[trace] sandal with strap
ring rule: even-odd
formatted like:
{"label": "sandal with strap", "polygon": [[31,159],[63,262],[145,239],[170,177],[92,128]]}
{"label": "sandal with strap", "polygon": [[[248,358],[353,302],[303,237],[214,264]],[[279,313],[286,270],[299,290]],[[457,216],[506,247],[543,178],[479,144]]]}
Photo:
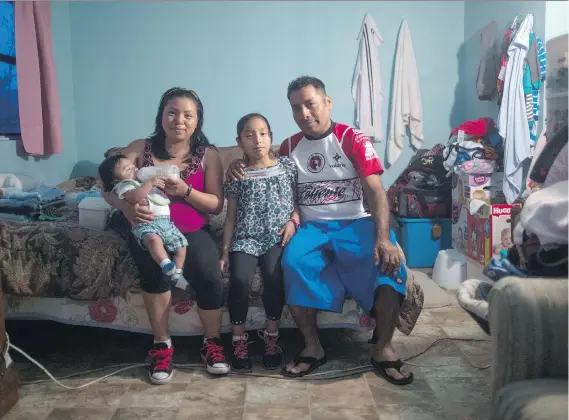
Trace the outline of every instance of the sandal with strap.
{"label": "sandal with strap", "polygon": [[320,360],[313,357],[305,357],[298,355],[294,360],[295,366],[297,366],[300,364],[308,364],[309,368],[306,370],[297,373],[288,371],[285,365],[282,369],[281,374],[284,376],[294,378],[302,377],[311,373],[315,370],[323,365],[327,362],[326,356],[323,356]]}
{"label": "sandal with strap", "polygon": [[413,382],[414,377],[412,372],[408,377],[401,379],[396,379],[391,376],[387,374],[386,369],[394,369],[401,373],[401,368],[404,364],[400,359],[393,361],[385,361],[379,362],[371,358],[371,364],[378,372],[382,377],[392,384],[400,386],[407,385]]}

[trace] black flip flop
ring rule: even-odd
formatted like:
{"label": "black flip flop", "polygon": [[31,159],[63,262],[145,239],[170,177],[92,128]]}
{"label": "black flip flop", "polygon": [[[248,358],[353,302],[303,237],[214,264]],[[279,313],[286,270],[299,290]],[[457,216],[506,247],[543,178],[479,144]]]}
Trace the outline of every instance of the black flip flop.
{"label": "black flip flop", "polygon": [[385,361],[379,362],[371,358],[371,363],[372,365],[384,379],[393,384],[399,386],[407,385],[413,382],[414,377],[412,372],[409,377],[401,379],[395,379],[386,373],[386,369],[394,369],[400,372],[401,367],[405,364],[399,359],[395,361]]}
{"label": "black flip flop", "polygon": [[368,344],[372,344],[374,345],[378,342],[377,331],[378,330],[374,329],[372,336],[373,337],[368,340]]}
{"label": "black flip flop", "polygon": [[321,359],[317,359],[313,357],[305,357],[298,355],[294,360],[295,365],[297,366],[302,363],[303,364],[308,364],[309,368],[307,370],[297,373],[287,371],[285,366],[282,368],[281,373],[284,376],[294,378],[302,377],[311,373],[318,368],[328,362],[327,361],[326,356],[322,357]]}

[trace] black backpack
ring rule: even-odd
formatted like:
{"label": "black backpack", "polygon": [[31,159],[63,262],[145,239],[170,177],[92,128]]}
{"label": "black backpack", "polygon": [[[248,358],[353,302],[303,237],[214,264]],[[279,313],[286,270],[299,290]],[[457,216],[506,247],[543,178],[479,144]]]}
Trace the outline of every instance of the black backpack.
{"label": "black backpack", "polygon": [[443,165],[443,146],[438,144],[430,150],[424,149],[418,150],[405,170],[388,190],[388,197],[391,212],[400,217],[411,218],[420,218],[451,217],[451,197],[452,182],[450,177],[446,178],[446,171]]}

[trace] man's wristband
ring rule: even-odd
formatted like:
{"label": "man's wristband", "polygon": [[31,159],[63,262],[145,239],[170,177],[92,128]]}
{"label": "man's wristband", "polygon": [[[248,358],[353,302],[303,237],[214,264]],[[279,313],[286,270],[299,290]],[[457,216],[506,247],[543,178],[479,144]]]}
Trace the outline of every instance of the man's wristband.
{"label": "man's wristband", "polygon": [[297,231],[299,229],[300,225],[299,221],[294,218],[290,218],[289,222],[290,220],[294,225]]}

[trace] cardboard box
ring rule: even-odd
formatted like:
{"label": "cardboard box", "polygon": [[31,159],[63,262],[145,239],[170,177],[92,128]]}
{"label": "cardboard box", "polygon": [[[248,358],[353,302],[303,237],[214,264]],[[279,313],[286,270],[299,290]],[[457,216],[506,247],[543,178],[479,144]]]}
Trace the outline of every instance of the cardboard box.
{"label": "cardboard box", "polygon": [[467,255],[484,266],[488,264],[492,257],[499,257],[501,249],[509,249],[512,245],[512,234],[510,224],[512,207],[520,207],[519,204],[510,205],[508,204],[497,204],[495,205],[485,205],[475,214],[471,214],[467,211],[467,228],[468,234],[467,239]]}
{"label": "cardboard box", "polygon": [[460,173],[452,175],[452,247],[467,254],[468,252],[468,243],[470,236],[468,218],[470,211],[471,200],[479,200],[477,204],[486,203],[482,207],[487,208],[486,212],[490,213],[490,206],[505,203],[505,197],[502,191],[503,172],[489,174],[470,174]]}
{"label": "cardboard box", "polygon": [[467,219],[468,211],[466,207],[460,206],[458,202],[452,202],[452,226],[451,230],[452,234],[452,247],[465,253],[467,249],[468,230],[468,226]]}
{"label": "cardboard box", "polygon": [[497,172],[492,174],[479,174],[473,175],[461,173],[457,174],[453,174],[452,185],[452,197],[453,203],[459,203],[461,206],[468,207],[468,201],[472,199],[480,200],[490,204],[501,204],[506,203],[502,188],[503,180],[503,172]]}

